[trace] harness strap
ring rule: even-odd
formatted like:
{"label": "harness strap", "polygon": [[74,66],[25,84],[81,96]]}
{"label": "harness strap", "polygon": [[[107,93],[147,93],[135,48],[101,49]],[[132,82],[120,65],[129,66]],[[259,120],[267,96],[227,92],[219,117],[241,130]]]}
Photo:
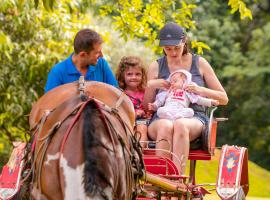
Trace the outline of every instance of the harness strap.
{"label": "harness strap", "polygon": [[[46,120],[51,112],[52,111],[47,110],[44,114],[39,125],[37,126],[38,130],[37,135],[35,135],[34,141],[32,146],[32,150],[35,151],[35,148],[36,142],[39,137],[42,130],[44,124]],[[34,153],[34,157],[33,161],[35,162],[37,160],[39,149],[38,151],[35,155]],[[34,174],[35,170],[34,165],[32,167],[33,174]],[[34,181],[34,177],[33,175],[32,181],[32,182]]]}
{"label": "harness strap", "polygon": [[126,94],[122,91],[120,96],[115,105],[115,109],[118,109],[119,107],[122,103],[124,99],[125,95]]}
{"label": "harness strap", "polygon": [[[53,135],[55,132],[69,116],[74,115],[78,110],[82,104],[82,102],[78,102],[73,99],[72,99],[62,103],[61,105],[54,109],[50,111],[45,112],[45,114],[37,125],[35,130],[31,130],[34,131],[34,141],[32,147],[32,151],[31,151],[34,155],[32,159],[32,164],[28,174],[21,182],[23,182],[29,178],[30,174],[33,174],[32,179],[32,183],[34,183],[35,173],[36,175],[37,183],[36,185],[35,183],[36,190],[39,190],[41,186],[41,174],[43,161],[45,157],[46,152],[51,140]],[[41,132],[46,130],[43,130],[43,126],[46,120],[48,119],[48,123],[50,124],[50,122],[53,117],[49,118],[50,114],[55,113],[59,113],[57,112],[62,112],[63,114],[59,121],[53,124],[47,132],[49,133],[47,134],[41,138],[40,137]],[[70,111],[66,112],[63,113],[62,110],[66,105],[73,101],[76,103],[71,106],[75,106],[75,108]],[[36,144],[37,142],[41,142],[39,147],[40,148],[36,149]],[[40,155],[40,159],[38,166],[36,166],[36,162]],[[37,169],[36,174],[35,172],[35,169]]]}
{"label": "harness strap", "polygon": [[90,97],[88,100],[81,105],[78,111],[73,119],[64,135],[64,137],[62,141],[60,151],[60,156],[63,152],[64,148],[64,146],[71,131],[76,122],[81,114],[86,105],[88,104],[90,100],[92,100]]}
{"label": "harness strap", "polygon": [[[126,167],[126,180],[127,188],[132,188],[133,182],[133,173],[134,175],[132,168],[132,156],[133,156],[129,148],[127,147],[129,146],[125,141],[119,134],[119,130],[118,132],[115,127],[109,118],[110,114],[112,114],[112,116],[116,117],[121,124],[126,134],[127,139],[129,140],[129,137],[127,133],[129,129],[130,133],[130,136],[132,136],[132,132],[131,131],[124,122],[123,120],[117,111],[118,110],[112,109],[105,109],[106,107],[107,106],[103,107],[107,114],[104,113],[100,110],[102,109],[99,104],[97,104],[98,109],[101,115],[101,116],[105,123],[107,131],[110,135],[110,137],[112,141],[114,152],[115,150],[115,144],[113,139],[112,132],[116,133],[117,138],[121,145],[125,163]],[[119,184],[119,178],[117,173],[116,172],[114,178],[115,186]],[[127,191],[127,199],[132,199],[132,191]],[[116,199],[117,195],[116,191],[115,190],[116,187],[114,187],[113,190],[113,194]],[[127,157],[125,152],[127,152],[130,159],[125,158]],[[132,149],[132,144],[131,142],[130,148]]]}

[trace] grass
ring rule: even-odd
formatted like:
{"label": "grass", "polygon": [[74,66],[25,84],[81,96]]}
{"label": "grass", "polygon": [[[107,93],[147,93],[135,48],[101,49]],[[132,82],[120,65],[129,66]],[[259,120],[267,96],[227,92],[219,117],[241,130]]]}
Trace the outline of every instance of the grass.
{"label": "grass", "polygon": [[[212,194],[210,195],[206,195],[204,198],[204,200],[220,200],[220,199],[216,194]],[[267,197],[263,198],[265,197],[250,197],[249,194],[247,198],[246,196],[246,200],[270,200],[270,198],[265,198]]]}
{"label": "grass", "polygon": [[[270,200],[270,172],[262,168],[254,163],[250,161],[248,162],[249,178],[249,192],[247,198],[247,200]],[[196,178],[197,183],[214,183],[216,182],[216,178],[218,174],[218,167],[220,152],[220,150],[216,150],[216,154],[211,161],[197,161],[196,170]],[[218,199],[216,195],[209,195],[205,198],[211,200]],[[215,194],[215,191],[211,192]]]}

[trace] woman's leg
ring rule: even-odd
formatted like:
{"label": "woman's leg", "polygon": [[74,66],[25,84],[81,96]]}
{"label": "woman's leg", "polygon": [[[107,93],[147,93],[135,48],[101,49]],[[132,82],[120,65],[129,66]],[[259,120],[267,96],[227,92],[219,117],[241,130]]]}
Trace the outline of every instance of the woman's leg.
{"label": "woman's leg", "polygon": [[[148,128],[148,134],[150,138],[155,140],[159,143],[156,144],[156,149],[162,149],[167,151],[171,151],[172,149],[172,142],[173,126],[173,122],[169,120],[165,119],[160,119],[153,122],[152,122]],[[163,156],[171,159],[171,154],[164,151],[157,151],[157,155]]]}
{"label": "woman's leg", "polygon": [[202,122],[195,118],[179,118],[181,119],[177,119],[174,123],[173,146],[173,151],[177,156],[180,160],[180,166],[178,161],[177,158],[173,158],[173,161],[177,164],[177,168],[180,170],[180,174],[184,175],[185,173],[186,165],[189,153],[190,144],[190,140],[191,141],[199,137],[202,132],[203,128],[203,126]]}

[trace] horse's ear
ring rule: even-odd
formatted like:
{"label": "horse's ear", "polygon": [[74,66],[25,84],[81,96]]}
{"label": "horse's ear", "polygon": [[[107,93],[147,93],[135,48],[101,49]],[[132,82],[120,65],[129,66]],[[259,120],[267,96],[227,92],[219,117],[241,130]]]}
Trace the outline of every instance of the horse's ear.
{"label": "horse's ear", "polygon": [[89,97],[87,95],[83,94],[80,95],[82,101],[84,102],[88,100]]}

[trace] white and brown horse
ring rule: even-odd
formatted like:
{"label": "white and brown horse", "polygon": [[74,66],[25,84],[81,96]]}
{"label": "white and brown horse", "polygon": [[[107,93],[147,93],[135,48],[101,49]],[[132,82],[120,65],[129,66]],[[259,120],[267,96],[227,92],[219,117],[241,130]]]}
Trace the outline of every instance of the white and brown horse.
{"label": "white and brown horse", "polygon": [[32,158],[32,180],[31,195],[33,199],[70,200],[78,199],[82,200],[87,199],[119,199],[128,200],[132,199],[132,194],[135,190],[136,179],[142,174],[143,163],[141,159],[141,153],[138,144],[133,135],[133,127],[135,119],[133,106],[128,97],[123,94],[120,90],[106,84],[95,82],[85,82],[80,88],[82,94],[79,94],[78,83],[67,84],[59,87],[49,92],[39,99],[32,109],[29,120],[31,129],[35,137]]}

